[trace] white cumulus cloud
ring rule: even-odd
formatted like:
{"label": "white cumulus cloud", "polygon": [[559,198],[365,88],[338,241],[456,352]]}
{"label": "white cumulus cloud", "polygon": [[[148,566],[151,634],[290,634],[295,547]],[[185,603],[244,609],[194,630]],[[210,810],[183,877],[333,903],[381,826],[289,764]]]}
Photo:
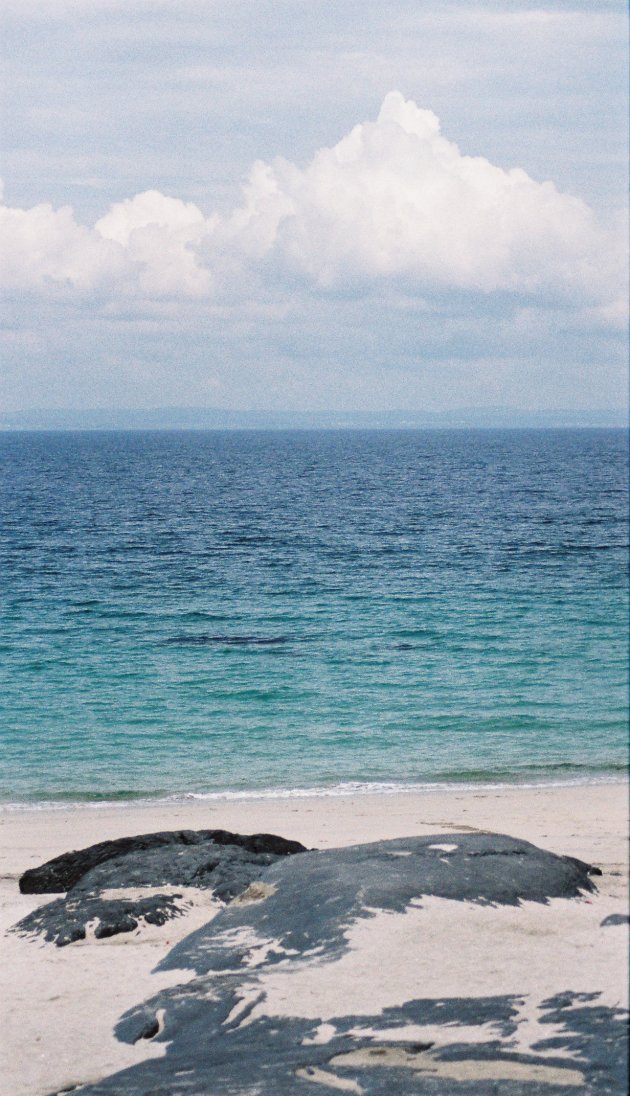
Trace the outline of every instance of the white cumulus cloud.
{"label": "white cumulus cloud", "polygon": [[203,296],[211,290],[210,272],[200,266],[190,245],[198,244],[208,232],[211,225],[196,205],[166,196],[154,189],[112,205],[107,214],[96,223],[95,230],[102,238],[116,242],[124,249],[129,260],[137,265],[140,288],[146,296]]}
{"label": "white cumulus cloud", "polygon": [[55,210],[47,203],[26,210],[0,206],[0,277],[6,288],[41,289],[56,287],[86,291],[105,288],[112,292],[135,292],[145,297],[194,297],[207,295],[211,287],[211,273],[198,264],[194,251],[189,248],[206,235],[211,225],[196,206],[151,190],[112,205],[108,213],[91,228],[78,224],[70,206]]}
{"label": "white cumulus cloud", "polygon": [[284,159],[254,165],[243,203],[223,229],[246,254],[274,251],[280,261],[324,287],[342,286],[347,280],[401,277],[423,289],[451,287],[487,291],[601,290],[603,279],[609,276],[609,251],[590,208],[578,198],[559,192],[551,182],[536,183],[522,169],[503,170],[483,158],[463,155],[456,145],[441,135],[438,117],[393,91],[386,97],[376,121],[358,125],[334,147],[321,149],[303,171]]}
{"label": "white cumulus cloud", "polygon": [[270,273],[328,290],[359,291],[364,284],[396,282],[419,296],[450,289],[543,296],[547,294],[605,305],[618,289],[624,254],[621,242],[603,232],[590,208],[579,198],[559,192],[552,182],[538,183],[517,167],[507,171],[480,157],[468,156],[441,134],[438,117],[393,91],[385,99],[376,120],[358,125],[334,147],[320,149],[304,169],[282,158],[254,164],[240,203],[229,216],[205,215],[195,204],[151,190],[114,204],[92,228],[76,223],[71,209],[40,205],[28,210],[1,208],[2,277],[5,284],[40,290],[56,283],[82,290],[108,285],[110,293],[136,293],[146,298],[211,296],[217,284],[229,292],[230,280],[246,274],[263,280]]}
{"label": "white cumulus cloud", "polygon": [[0,279],[5,288],[44,289],[62,285],[73,290],[92,290],[108,282],[116,281],[124,274],[126,263],[123,249],[76,222],[71,207],[63,207],[57,210],[45,202],[27,210],[0,205]]}

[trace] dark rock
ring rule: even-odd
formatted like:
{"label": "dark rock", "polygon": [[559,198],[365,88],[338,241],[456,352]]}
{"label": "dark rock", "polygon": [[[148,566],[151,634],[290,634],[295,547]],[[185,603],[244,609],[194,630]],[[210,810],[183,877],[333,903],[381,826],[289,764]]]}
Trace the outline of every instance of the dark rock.
{"label": "dark rock", "polygon": [[[166,1057],[149,1060],[82,1089],[83,1096],[175,1096],[180,1093],[201,1096],[293,1096],[344,1090],[372,1096],[443,1096],[456,1093],[465,1096],[565,1096],[576,1091],[576,1073],[582,1080],[577,1089],[586,1096],[618,1096],[626,1091],[627,1072],[624,1057],[624,1017],[609,1008],[579,1006],[578,996],[569,994],[560,1008],[552,998],[543,1010],[542,1023],[561,1024],[563,1033],[552,1048],[545,1044],[540,1053],[515,1053],[511,1040],[517,1030],[519,997],[417,999],[367,1015],[332,1016],[326,1019],[335,1032],[327,1043],[314,1042],[320,1021],[293,1017],[261,1017],[250,1021],[251,1007],[230,1018],[243,1001],[232,979],[224,978],[214,981],[211,995],[207,981],[172,1001],[162,1029],[149,1008],[134,1031],[134,1038],[155,1038],[167,1044]],[[438,1025],[454,1039],[447,1047],[395,1037],[395,1031],[411,1025]],[[473,1027],[479,1035],[473,1044],[457,1041],[457,1025]],[[473,1074],[470,1079],[453,1082],[449,1066],[464,1063]],[[499,1079],[475,1077],[473,1067],[491,1062]],[[531,1080],[511,1080],[511,1073],[516,1065],[533,1067]],[[388,1034],[381,1041],[361,1032],[376,1028]],[[119,1038],[131,1033],[122,1023],[118,1029]],[[496,1037],[482,1037],[489,1031],[496,1031]]]}
{"label": "dark rock", "polygon": [[301,855],[289,862],[280,860],[266,871],[262,879],[275,890],[262,904],[229,906],[214,920],[180,942],[163,962],[162,967],[192,968],[199,974],[214,970],[235,969],[251,960],[248,951],[243,952],[239,945],[227,946],[221,933],[247,927],[257,935],[279,941],[276,961],[284,957],[283,949],[296,949],[303,954],[324,948],[328,958],[345,946],[345,929],[355,918],[370,916],[370,910],[381,909],[403,912],[412,900],[431,895],[444,898],[490,904],[515,905],[522,901],[546,902],[550,898],[568,898],[596,890],[590,878],[591,866],[571,857],[560,857],[515,838],[492,834],[451,834],[426,837],[405,838]]}
{"label": "dark rock", "polygon": [[65,853],[36,868],[27,870],[22,876],[19,883],[21,894],[62,893],[69,890],[91,869],[105,861],[131,853],[174,846],[190,847],[207,844],[236,846],[254,853],[271,853],[274,857],[307,851],[302,844],[273,835],[261,834],[247,836],[235,834],[222,830],[184,830],[153,833],[103,842],[82,850]]}
{"label": "dark rock", "polygon": [[42,934],[46,940],[61,947],[85,938],[87,924],[97,918],[96,939],[134,930],[140,921],[160,925],[181,913],[185,905],[171,894],[154,894],[121,900],[104,898],[102,892],[114,889],[135,889],[185,886],[211,891],[218,900],[227,902],[241,893],[278,859],[307,851],[301,844],[272,835],[261,834],[244,836],[221,830],[165,832],[105,842],[80,851],[65,854],[22,876],[20,886],[23,893],[52,893],[64,882],[69,886],[66,897],[40,907],[19,922],[13,929],[20,934]]}
{"label": "dark rock", "polygon": [[630,916],[622,914],[610,914],[600,922],[600,927],[605,927],[621,925],[630,924]]}
{"label": "dark rock", "polygon": [[[541,851],[527,842],[490,834],[452,835],[412,838],[303,855],[270,865],[256,885],[259,901],[231,903],[206,926],[179,943],[161,965],[163,969],[181,967],[196,971],[193,980],[165,990],[125,1015],[117,1027],[118,1038],[129,1043],[152,1038],[165,1045],[165,1057],[151,1059],[82,1089],[84,1096],[250,1096],[294,1096],[345,1090],[371,1096],[460,1093],[466,1096],[560,1096],[579,1088],[587,1096],[608,1096],[625,1091],[625,1018],[619,1011],[599,1006],[597,994],[562,993],[539,1004],[541,1021],[552,1026],[553,1035],[524,1054],[513,1049],[522,1010],[522,998],[514,996],[427,999],[420,996],[395,1007],[378,1007],[378,971],[374,971],[374,1007],[371,1015],[278,1016],[265,1013],[265,974],[281,960],[287,973],[310,962],[331,964],[347,950],[347,929],[359,918],[370,918],[379,910],[404,912],[412,900],[419,906],[424,895],[516,906],[521,901],[545,902],[552,897],[572,898],[594,890],[587,863]],[[404,1037],[409,1025],[438,1027],[444,1034],[439,1043]],[[330,1040],[323,1042],[316,1037],[322,1021],[329,1025]],[[457,1034],[472,1027],[477,1035],[468,1043]],[[470,1077],[460,1077],[462,1065]]]}
{"label": "dark rock", "polygon": [[34,910],[17,924],[14,930],[21,935],[42,935],[46,941],[61,947],[85,938],[88,922],[98,921],[94,932],[95,938],[100,939],[135,930],[141,921],[147,924],[162,925],[183,912],[186,904],[181,902],[182,895],[158,894],[131,900],[119,899],[104,899],[93,895],[82,896],[80,901],[60,899]]}
{"label": "dark rock", "polygon": [[[312,964],[332,964],[347,951],[350,926],[381,911],[404,913],[412,902],[421,909],[424,896],[501,905],[574,898],[594,890],[592,866],[573,858],[556,856],[508,836],[476,833],[409,838],[320,852],[267,835],[244,837],[220,831],[181,831],[113,841],[59,858],[28,874],[27,887],[45,893],[60,880],[73,880],[67,896],[39,908],[21,922],[17,930],[42,932],[57,944],[83,938],[87,921],[97,921],[97,937],[135,928],[139,920],[160,924],[183,911],[181,896],[164,892],[128,901],[101,897],[110,888],[186,886],[209,888],[229,902],[212,921],[180,942],[160,964],[161,969],[192,969],[193,979],[164,990],[124,1015],[115,1030],[122,1041],[157,1040],[167,1052],[80,1089],[84,1096],[294,1096],[343,1090],[374,1096],[458,1093],[468,1096],[561,1096],[579,1087],[586,1096],[609,1096],[626,1091],[626,1017],[621,1011],[600,1006],[598,994],[562,993],[537,1004],[539,1021],[551,1031],[524,1054],[514,1049],[523,1000],[520,996],[429,998],[419,996],[394,1007],[379,1007],[378,971],[374,971],[374,1004],[370,1015],[327,1014],[315,1018],[268,1014],[264,979],[279,962],[288,975]],[[438,1041],[406,1038],[405,1029],[430,1026],[444,1033]],[[328,1024],[329,1041],[317,1038],[322,1023]],[[475,1034],[468,1042],[462,1033],[472,1029]]]}
{"label": "dark rock", "polygon": [[170,846],[130,852],[110,859],[87,871],[71,889],[72,895],[119,887],[158,887],[167,885],[196,887],[200,889],[211,889],[215,897],[227,902],[240,893],[268,867],[278,859],[278,855],[270,852],[253,852],[236,845],[217,845],[212,842],[205,842],[198,845],[190,845],[183,848]]}

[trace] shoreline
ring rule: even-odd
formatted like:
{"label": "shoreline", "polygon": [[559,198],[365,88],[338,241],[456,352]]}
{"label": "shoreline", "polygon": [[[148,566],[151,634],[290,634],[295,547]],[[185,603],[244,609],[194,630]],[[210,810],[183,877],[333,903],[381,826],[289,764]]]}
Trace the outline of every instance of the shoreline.
{"label": "shoreline", "polygon": [[[628,832],[629,783],[626,779],[602,782],[523,785],[446,785],[392,791],[374,790],[332,794],[287,792],[278,794],[227,793],[211,797],[65,804],[50,806],[16,807],[0,810],[0,877],[20,871],[20,857],[25,858],[21,871],[69,849],[85,847],[104,839],[171,829],[222,828],[242,833],[274,832],[312,846],[331,847],[435,832],[438,826],[508,833],[555,851],[587,859],[598,832],[623,842]],[[585,845],[584,855],[574,849],[581,843]]]}
{"label": "shoreline", "polygon": [[630,788],[630,777],[616,772],[570,777],[565,779],[519,780],[433,781],[406,783],[391,781],[368,782],[360,781],[346,781],[330,785],[295,787],[275,787],[194,791],[116,796],[107,796],[59,799],[15,800],[0,801],[0,817],[14,813],[49,812],[73,810],[95,810],[157,808],[200,803],[229,803],[315,799],[361,798],[365,796],[397,796],[433,794],[477,793],[487,791],[508,791],[575,788],[620,785]]}

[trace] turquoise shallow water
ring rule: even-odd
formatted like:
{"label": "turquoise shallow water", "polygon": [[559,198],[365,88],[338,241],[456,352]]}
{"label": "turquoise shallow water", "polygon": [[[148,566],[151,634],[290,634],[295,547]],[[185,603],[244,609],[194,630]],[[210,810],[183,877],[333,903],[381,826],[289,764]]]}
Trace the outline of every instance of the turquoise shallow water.
{"label": "turquoise shallow water", "polygon": [[609,779],[625,770],[628,692],[627,611],[627,433],[620,430],[564,431],[0,434],[0,723],[2,746],[0,797],[6,804],[310,788],[333,790],[350,781],[364,785]]}

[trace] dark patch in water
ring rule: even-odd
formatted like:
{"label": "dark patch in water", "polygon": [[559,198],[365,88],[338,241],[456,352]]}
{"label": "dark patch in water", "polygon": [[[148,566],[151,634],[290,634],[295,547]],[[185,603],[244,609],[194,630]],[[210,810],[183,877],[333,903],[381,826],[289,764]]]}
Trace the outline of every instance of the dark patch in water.
{"label": "dark patch in water", "polygon": [[287,643],[290,637],[286,636],[277,636],[273,637],[244,635],[214,635],[206,634],[188,635],[184,634],[168,638],[164,641],[166,645],[187,645],[198,646],[215,645],[238,646],[275,646]]}

